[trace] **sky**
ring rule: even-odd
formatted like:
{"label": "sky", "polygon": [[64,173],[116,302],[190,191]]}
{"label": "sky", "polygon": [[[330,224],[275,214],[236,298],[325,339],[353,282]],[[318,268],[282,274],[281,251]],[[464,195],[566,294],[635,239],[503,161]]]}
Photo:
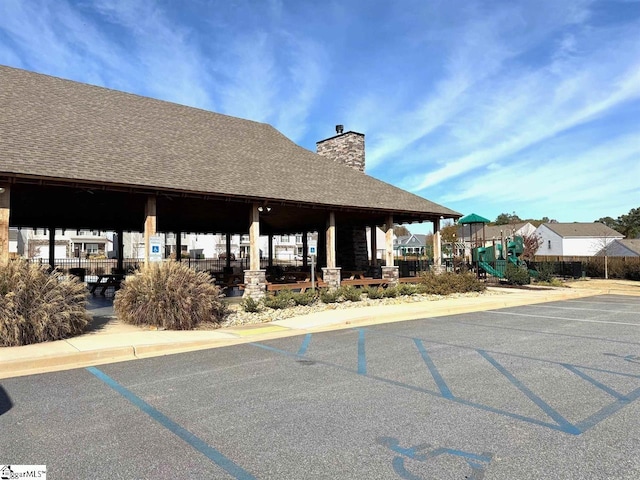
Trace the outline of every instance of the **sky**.
{"label": "sky", "polygon": [[[335,124],[366,135],[366,173],[466,215],[472,212],[493,220],[501,213],[515,213],[522,218],[549,218],[564,222],[591,222],[606,215],[615,218],[640,204],[640,0],[257,0],[0,0],[0,64],[11,66],[271,124],[302,147],[315,151],[315,142],[335,135]],[[425,233],[432,227],[428,224],[408,226],[413,233]]]}

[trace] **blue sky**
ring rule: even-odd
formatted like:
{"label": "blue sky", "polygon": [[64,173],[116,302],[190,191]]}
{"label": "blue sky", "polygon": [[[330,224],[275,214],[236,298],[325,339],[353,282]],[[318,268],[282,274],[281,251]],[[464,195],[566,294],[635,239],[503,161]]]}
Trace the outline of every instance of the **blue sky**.
{"label": "blue sky", "polygon": [[[640,0],[445,0],[339,0],[308,1],[212,0],[155,1],[151,0],[0,0],[0,64],[12,66],[272,124],[299,145],[315,151],[315,142],[333,135],[336,123],[366,135],[366,173],[465,214],[474,212],[493,220],[500,212],[516,213],[523,218],[549,217],[561,221],[591,221],[604,216],[618,217],[640,204]],[[411,231],[422,233],[430,226],[410,226]]]}

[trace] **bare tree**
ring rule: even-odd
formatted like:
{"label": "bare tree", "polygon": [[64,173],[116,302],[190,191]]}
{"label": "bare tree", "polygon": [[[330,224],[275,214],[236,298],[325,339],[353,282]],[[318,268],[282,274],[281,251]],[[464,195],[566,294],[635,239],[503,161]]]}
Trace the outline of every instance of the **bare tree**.
{"label": "bare tree", "polygon": [[542,238],[537,234],[533,233],[529,235],[525,234],[521,235],[523,239],[523,251],[522,258],[527,261],[532,261],[536,253],[542,244],[543,242]]}

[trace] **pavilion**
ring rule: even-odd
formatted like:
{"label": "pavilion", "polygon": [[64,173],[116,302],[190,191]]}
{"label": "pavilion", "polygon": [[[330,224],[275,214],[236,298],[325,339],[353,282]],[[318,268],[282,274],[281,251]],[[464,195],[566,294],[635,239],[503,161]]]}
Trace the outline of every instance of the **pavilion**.
{"label": "pavilion", "polygon": [[[364,151],[359,169],[331,155],[347,143],[365,139],[357,132],[342,133],[318,143],[318,150],[328,146],[328,153],[320,156],[297,145],[269,125],[0,65],[0,239],[0,262],[8,262],[8,227],[48,227],[53,246],[55,228],[145,232],[145,259],[149,259],[149,238],[159,232],[246,233],[250,235],[250,267],[244,274],[247,295],[260,297],[265,291],[265,271],[260,269],[258,236],[286,233],[318,232],[318,262],[329,285],[340,285],[340,268],[354,256],[353,232],[367,227],[386,226],[385,265],[382,273],[392,280],[398,278],[398,268],[393,266],[392,224],[433,222],[435,259],[440,261],[439,219],[461,217],[459,213],[364,174]],[[371,251],[376,252],[375,235],[371,235]]]}

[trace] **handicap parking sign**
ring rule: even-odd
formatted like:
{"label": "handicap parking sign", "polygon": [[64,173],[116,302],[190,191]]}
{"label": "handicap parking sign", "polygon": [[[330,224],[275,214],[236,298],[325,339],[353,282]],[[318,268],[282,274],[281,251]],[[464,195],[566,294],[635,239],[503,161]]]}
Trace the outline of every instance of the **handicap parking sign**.
{"label": "handicap parking sign", "polygon": [[160,251],[160,246],[158,245],[152,245],[151,252],[154,253],[159,253]]}

